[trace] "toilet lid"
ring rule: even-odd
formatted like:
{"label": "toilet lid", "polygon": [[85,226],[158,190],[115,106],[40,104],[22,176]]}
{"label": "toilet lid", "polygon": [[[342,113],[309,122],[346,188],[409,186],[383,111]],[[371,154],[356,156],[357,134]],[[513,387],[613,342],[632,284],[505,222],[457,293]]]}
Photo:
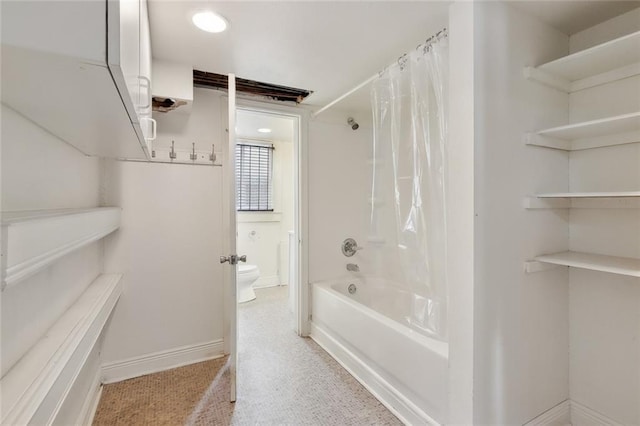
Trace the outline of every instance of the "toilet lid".
{"label": "toilet lid", "polygon": [[246,265],[238,265],[238,273],[242,273],[240,274],[252,272],[258,270],[257,265],[253,265],[250,264]]}

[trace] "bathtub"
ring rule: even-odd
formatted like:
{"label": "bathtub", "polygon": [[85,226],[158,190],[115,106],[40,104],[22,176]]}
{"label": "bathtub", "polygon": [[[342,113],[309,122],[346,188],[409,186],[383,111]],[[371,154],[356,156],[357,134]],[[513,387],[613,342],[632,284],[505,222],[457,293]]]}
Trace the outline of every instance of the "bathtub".
{"label": "bathtub", "polygon": [[[445,424],[447,415],[447,379],[448,347],[446,343],[427,336],[401,323],[399,300],[407,299],[399,292],[394,296],[393,289],[382,289],[362,279],[347,279],[336,281],[316,283],[312,285],[312,309],[311,338],[326,350],[399,418],[406,424]],[[347,291],[350,284],[356,285],[356,292],[352,295]],[[378,311],[369,307],[378,305]]]}

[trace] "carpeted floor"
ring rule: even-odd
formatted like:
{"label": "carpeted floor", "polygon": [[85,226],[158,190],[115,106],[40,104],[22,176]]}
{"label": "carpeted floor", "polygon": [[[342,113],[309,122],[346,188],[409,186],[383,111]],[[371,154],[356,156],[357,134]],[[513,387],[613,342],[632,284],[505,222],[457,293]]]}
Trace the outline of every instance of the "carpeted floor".
{"label": "carpeted floor", "polygon": [[292,318],[288,311],[286,286],[257,290],[257,300],[240,305],[239,327],[240,331],[239,350],[238,399],[235,404],[229,403],[229,378],[224,359],[213,360],[105,386],[94,421],[96,425],[350,425],[401,425],[399,421],[333,359],[312,340],[297,337],[291,327]]}

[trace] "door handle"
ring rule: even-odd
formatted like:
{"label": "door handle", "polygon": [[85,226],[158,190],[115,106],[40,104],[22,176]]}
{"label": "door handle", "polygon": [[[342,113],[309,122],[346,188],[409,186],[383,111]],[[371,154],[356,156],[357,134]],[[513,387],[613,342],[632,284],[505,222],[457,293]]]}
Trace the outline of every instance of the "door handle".
{"label": "door handle", "polygon": [[219,260],[221,264],[227,262],[232,265],[236,265],[239,262],[245,262],[246,264],[246,259],[247,259],[246,255],[239,256],[234,254],[235,255],[224,256],[220,256]]}

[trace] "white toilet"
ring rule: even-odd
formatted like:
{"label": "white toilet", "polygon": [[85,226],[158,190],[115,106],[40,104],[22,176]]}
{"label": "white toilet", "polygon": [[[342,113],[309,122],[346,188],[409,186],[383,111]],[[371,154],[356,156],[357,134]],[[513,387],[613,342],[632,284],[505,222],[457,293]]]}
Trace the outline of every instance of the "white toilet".
{"label": "white toilet", "polygon": [[246,265],[238,265],[237,278],[238,303],[244,303],[255,299],[256,297],[253,287],[253,283],[259,278],[260,274],[257,265],[252,265],[248,264]]}

